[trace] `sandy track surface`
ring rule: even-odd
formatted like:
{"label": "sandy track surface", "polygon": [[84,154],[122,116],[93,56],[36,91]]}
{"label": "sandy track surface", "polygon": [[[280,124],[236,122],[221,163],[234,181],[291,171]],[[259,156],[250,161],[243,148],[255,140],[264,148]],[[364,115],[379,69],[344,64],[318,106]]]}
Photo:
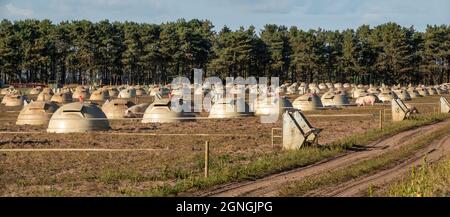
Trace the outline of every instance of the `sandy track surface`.
{"label": "sandy track surface", "polygon": [[374,174],[340,184],[339,185],[321,189],[308,194],[305,196],[340,196],[344,197],[355,196],[364,196],[367,192],[370,186],[378,186],[382,187],[384,184],[388,183],[401,176],[411,171],[412,167],[416,167],[424,162],[422,161],[426,156],[426,161],[429,163],[437,161],[450,153],[450,135],[448,135],[443,138],[434,142],[416,153],[407,160],[396,166],[390,169],[381,171]]}
{"label": "sandy track surface", "polygon": [[[263,178],[255,180],[229,184],[216,187],[207,191],[196,193],[195,196],[276,196],[280,188],[293,181],[297,181],[309,176],[325,172],[347,166],[379,155],[398,148],[413,141],[418,137],[426,135],[443,126],[450,124],[450,120],[441,122],[402,132],[391,137],[377,141],[357,151],[352,151],[334,158],[328,159],[309,166],[296,169],[273,175]],[[355,188],[346,187],[349,183],[341,185],[346,188],[341,192],[339,187],[332,189],[324,189],[323,191],[317,192],[313,195],[320,195],[335,192],[344,196],[357,192],[366,187],[365,180],[354,181]],[[436,160],[440,151],[430,152],[425,150],[422,154],[414,158],[413,162],[420,162],[422,156],[428,153],[436,153]],[[447,143],[449,143],[448,137],[443,144],[438,147],[449,149]],[[407,170],[408,167],[403,170]]]}

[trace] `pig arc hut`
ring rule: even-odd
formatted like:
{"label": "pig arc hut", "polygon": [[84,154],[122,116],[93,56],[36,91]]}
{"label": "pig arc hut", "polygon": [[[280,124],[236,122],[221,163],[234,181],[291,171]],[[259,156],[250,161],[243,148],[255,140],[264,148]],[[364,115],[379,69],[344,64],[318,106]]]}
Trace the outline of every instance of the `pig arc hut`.
{"label": "pig arc hut", "polygon": [[97,90],[96,90],[91,94],[90,99],[90,100],[97,101],[104,101],[109,99],[110,98],[109,93],[110,92],[106,89],[101,88]]}
{"label": "pig arc hut", "polygon": [[160,99],[156,99],[152,104],[148,106],[143,116],[142,123],[167,123],[178,122],[188,120],[193,120],[194,115],[195,114],[183,111],[182,108],[183,103],[179,102],[179,107],[176,107],[176,105],[172,105],[171,99],[167,98]]}
{"label": "pig arc hut", "polygon": [[349,105],[349,100],[344,90],[334,90],[334,88],[330,88],[330,90],[322,95],[321,100],[323,106],[340,106]]}
{"label": "pig arc hut", "polygon": [[85,88],[82,86],[78,86],[75,90],[73,94],[72,93],[72,98],[75,99],[80,99],[80,98],[84,99],[88,99],[90,98],[90,94],[89,90]]}
{"label": "pig arc hut", "polygon": [[72,97],[70,93],[71,92],[59,92],[55,94],[54,94],[51,99],[52,102],[61,103],[65,103],[72,102]]}
{"label": "pig arc hut", "polygon": [[275,114],[282,115],[286,109],[294,107],[292,105],[292,104],[286,97],[282,96],[274,97],[276,96],[270,96],[266,97],[263,97],[255,99],[254,106],[255,115],[270,115]]}
{"label": "pig arc hut", "polygon": [[25,99],[26,101],[26,96],[20,94],[14,93],[6,95],[4,98],[3,98],[1,103],[8,107],[23,106],[24,104]]}
{"label": "pig arc hut", "polygon": [[16,125],[43,125],[47,124],[50,119],[51,115],[60,107],[56,104],[57,103],[45,101],[47,102],[41,101],[33,101],[33,102],[26,104],[20,112],[18,116],[18,118],[16,122]]}
{"label": "pig arc hut", "polygon": [[108,119],[125,118],[127,117],[125,112],[131,107],[135,105],[133,102],[122,99],[115,99],[110,101],[106,101],[102,106],[102,111],[104,112]]}
{"label": "pig arc hut", "polygon": [[52,116],[50,120],[48,125],[47,132],[54,133],[77,133],[95,131],[105,131],[110,129],[110,126],[106,116],[102,110],[94,103],[74,102],[65,105],[59,108]]}
{"label": "pig arc hut", "polygon": [[292,104],[293,104],[293,107],[302,111],[308,111],[315,110],[319,109],[323,107],[323,105],[320,98],[317,94],[311,93],[307,93],[295,99]]}
{"label": "pig arc hut", "polygon": [[38,95],[37,97],[37,101],[50,101],[52,97],[54,94],[52,90],[53,89],[48,88],[44,88]]}
{"label": "pig arc hut", "polygon": [[234,99],[233,97],[225,97],[217,100],[211,107],[210,112],[208,118],[232,118],[245,117],[252,116],[255,114],[250,110],[250,106],[245,102],[245,99],[241,98]]}
{"label": "pig arc hut", "polygon": [[136,97],[136,89],[133,87],[129,87],[125,89],[124,89],[119,92],[118,98],[131,98]]}

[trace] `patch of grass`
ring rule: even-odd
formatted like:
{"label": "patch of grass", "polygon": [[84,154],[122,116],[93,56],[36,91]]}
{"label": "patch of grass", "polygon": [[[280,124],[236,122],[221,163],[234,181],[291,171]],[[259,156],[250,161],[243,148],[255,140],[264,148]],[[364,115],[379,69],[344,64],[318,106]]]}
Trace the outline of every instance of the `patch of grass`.
{"label": "patch of grass", "polygon": [[398,122],[386,125],[382,130],[378,128],[376,129],[371,129],[361,134],[355,134],[351,136],[343,138],[332,143],[332,145],[335,145],[347,148],[350,148],[356,145],[363,145],[367,144],[376,140],[382,139],[395,134],[411,129],[418,127],[435,123],[449,118],[449,114],[437,114],[433,115],[423,115],[413,116],[413,118]]}
{"label": "patch of grass", "polygon": [[[285,151],[266,154],[244,166],[240,165],[235,165],[226,163],[231,160],[228,156],[218,156],[211,159],[210,168],[210,176],[206,178],[199,176],[189,176],[184,179],[178,180],[173,184],[165,184],[149,190],[145,192],[137,192],[129,191],[127,195],[132,196],[175,196],[181,193],[191,192],[226,183],[251,179],[255,179],[296,168],[306,166],[336,155],[355,145],[366,145],[376,140],[413,128],[438,122],[448,118],[448,115],[433,115],[431,116],[417,116],[416,118],[388,125],[382,130],[376,129],[370,130],[364,133],[354,135],[326,147],[307,147],[294,151]],[[203,169],[204,162],[203,155],[199,154],[196,158],[196,163],[199,170]]]}
{"label": "patch of grass", "polygon": [[248,179],[254,179],[285,170],[307,165],[325,158],[333,156],[342,151],[342,149],[332,148],[307,147],[303,149],[294,151],[279,152],[272,154],[268,154],[263,156],[246,166],[242,166],[222,164],[211,168],[209,177],[207,178],[191,176],[190,177],[176,182],[175,185],[163,185],[146,192],[142,192],[137,195],[141,196],[164,196],[175,195],[190,190],[201,189],[215,185],[232,181],[236,181]]}
{"label": "patch of grass", "polygon": [[400,148],[383,154],[375,158],[365,160],[347,167],[329,172],[324,174],[319,174],[291,184],[281,189],[279,195],[282,196],[300,196],[310,191],[324,187],[338,184],[366,175],[391,167],[397,164],[397,162],[405,159],[419,149],[433,141],[442,137],[450,132],[450,126],[447,125],[419,139],[411,144],[405,145]]}
{"label": "patch of grass", "polygon": [[447,158],[438,162],[434,164],[430,164],[426,162],[426,158],[425,157],[422,164],[416,168],[412,169],[409,176],[388,186],[388,190],[382,194],[382,196],[405,197],[434,197],[439,196],[448,197],[450,194],[450,158]]}
{"label": "patch of grass", "polygon": [[109,169],[107,169],[103,171],[102,172],[99,177],[98,177],[100,181],[109,184],[113,184],[117,183],[122,180],[128,180],[134,183],[140,182],[145,180],[145,177],[140,174],[139,172],[135,171],[125,171]]}

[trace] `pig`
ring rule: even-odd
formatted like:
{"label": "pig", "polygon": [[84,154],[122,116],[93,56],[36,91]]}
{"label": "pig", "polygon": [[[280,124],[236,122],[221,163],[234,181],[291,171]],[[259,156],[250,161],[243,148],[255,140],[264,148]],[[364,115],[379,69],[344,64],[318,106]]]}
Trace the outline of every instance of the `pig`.
{"label": "pig", "polygon": [[143,115],[145,111],[149,105],[149,103],[142,103],[144,104],[135,105],[129,108],[125,111],[125,116],[129,118],[139,118],[143,117]]}
{"label": "pig", "polygon": [[372,95],[368,95],[366,96],[362,96],[357,98],[355,103],[359,106],[371,105],[373,106],[376,101],[376,97]]}

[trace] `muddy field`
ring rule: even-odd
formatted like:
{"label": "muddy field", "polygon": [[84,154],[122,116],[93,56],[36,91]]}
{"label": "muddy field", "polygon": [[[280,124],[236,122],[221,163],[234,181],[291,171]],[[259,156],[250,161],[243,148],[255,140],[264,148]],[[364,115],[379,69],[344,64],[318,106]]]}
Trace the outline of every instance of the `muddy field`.
{"label": "muddy field", "polygon": [[[128,195],[132,192],[137,192],[193,175],[201,175],[203,171],[203,147],[206,140],[211,144],[211,157],[216,164],[224,163],[238,165],[245,165],[265,154],[283,151],[278,148],[271,148],[271,136],[272,128],[281,128],[281,121],[271,124],[262,124],[257,116],[238,119],[200,119],[195,121],[167,124],[143,124],[136,120],[121,120],[111,121],[112,131],[96,133],[56,134],[45,133],[46,127],[16,126],[15,122],[20,108],[0,106],[0,149],[87,148],[146,149],[142,150],[117,152],[94,152],[76,151],[54,152],[0,152],[0,196],[48,195]],[[379,126],[379,111],[391,108],[385,105],[378,105],[371,107],[349,107],[337,110],[323,110],[305,113],[314,127],[323,129],[318,143],[327,144],[349,135],[362,132]],[[410,101],[423,113],[431,113],[436,111],[439,96],[431,96]],[[312,117],[316,115],[334,115],[337,114],[373,114],[373,116],[361,117]],[[140,103],[151,100],[145,97],[137,99]],[[386,125],[389,121],[389,110],[386,110]],[[275,143],[279,145],[282,139],[275,138]],[[421,103],[436,103],[432,105]],[[207,114],[199,114],[203,117]]]}

